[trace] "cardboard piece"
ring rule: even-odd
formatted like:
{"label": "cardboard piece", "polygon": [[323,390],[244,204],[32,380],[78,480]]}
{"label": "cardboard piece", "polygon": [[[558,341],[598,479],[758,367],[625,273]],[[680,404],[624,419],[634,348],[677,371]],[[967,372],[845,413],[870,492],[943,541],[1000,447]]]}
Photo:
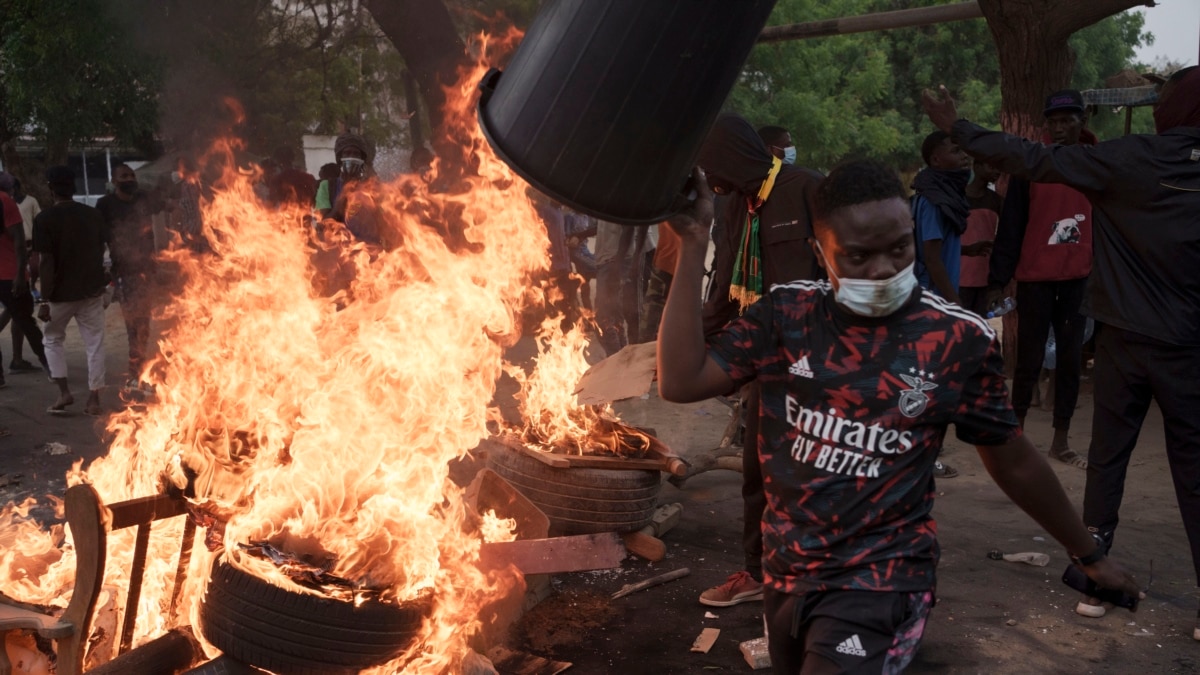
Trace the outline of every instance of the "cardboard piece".
{"label": "cardboard piece", "polygon": [[719,636],[720,630],[716,628],[705,628],[695,640],[689,651],[707,654]]}
{"label": "cardboard piece", "polygon": [[648,342],[627,346],[587,370],[580,379],[575,391],[578,403],[582,405],[597,405],[640,396],[649,392],[650,386],[656,374],[656,343]]}

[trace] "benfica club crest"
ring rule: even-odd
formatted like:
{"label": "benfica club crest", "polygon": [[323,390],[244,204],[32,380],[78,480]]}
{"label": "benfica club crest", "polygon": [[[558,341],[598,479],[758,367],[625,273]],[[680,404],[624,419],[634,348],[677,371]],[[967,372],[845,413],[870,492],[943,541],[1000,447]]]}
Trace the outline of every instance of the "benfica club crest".
{"label": "benfica club crest", "polygon": [[[925,380],[926,371],[920,371],[919,376],[900,373],[900,378],[909,385],[910,389],[901,390],[898,403],[899,410],[906,417],[915,418],[925,410],[929,402],[929,398],[926,392],[936,388],[937,384]],[[932,372],[929,376],[932,378]]]}

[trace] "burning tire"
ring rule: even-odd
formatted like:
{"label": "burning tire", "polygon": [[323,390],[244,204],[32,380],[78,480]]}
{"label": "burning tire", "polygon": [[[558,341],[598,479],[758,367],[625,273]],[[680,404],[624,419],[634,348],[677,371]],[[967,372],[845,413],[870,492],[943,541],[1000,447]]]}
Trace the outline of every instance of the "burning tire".
{"label": "burning tire", "polygon": [[552,467],[507,446],[496,444],[488,451],[488,467],[504,478],[546,514],[555,533],[563,535],[635,531],[649,524],[656,508],[661,476],[658,471]]}
{"label": "burning tire", "polygon": [[383,664],[399,656],[413,641],[430,608],[429,600],[396,605],[370,600],[360,604],[290,591],[219,561],[214,566],[200,611],[200,628],[205,638],[224,653],[244,663],[285,675],[355,674],[366,668]]}

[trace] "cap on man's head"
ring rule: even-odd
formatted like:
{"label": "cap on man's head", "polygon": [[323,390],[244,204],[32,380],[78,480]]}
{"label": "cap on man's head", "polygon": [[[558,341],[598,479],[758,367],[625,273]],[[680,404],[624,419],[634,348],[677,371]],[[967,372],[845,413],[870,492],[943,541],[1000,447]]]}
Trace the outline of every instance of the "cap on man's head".
{"label": "cap on man's head", "polygon": [[1044,110],[1044,115],[1048,115],[1053,112],[1060,111],[1067,111],[1082,114],[1085,110],[1085,106],[1083,98],[1079,91],[1070,89],[1058,91],[1052,94],[1046,99]]}

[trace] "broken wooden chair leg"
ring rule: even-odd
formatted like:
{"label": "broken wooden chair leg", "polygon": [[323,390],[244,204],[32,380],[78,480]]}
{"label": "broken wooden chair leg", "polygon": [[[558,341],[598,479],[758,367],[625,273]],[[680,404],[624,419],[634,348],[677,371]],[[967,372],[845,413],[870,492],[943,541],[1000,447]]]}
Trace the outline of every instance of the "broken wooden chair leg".
{"label": "broken wooden chair leg", "polygon": [[683,475],[673,475],[668,478],[668,482],[678,488],[683,488],[687,480],[699,474],[714,470],[726,470],[742,472],[742,455],[740,449],[735,452],[727,452],[733,448],[719,448],[711,452],[691,459],[687,472]]}
{"label": "broken wooden chair leg", "polygon": [[635,532],[629,532],[621,535],[626,548],[629,552],[652,562],[662,561],[666,554],[666,545],[660,538],[679,523],[682,513],[682,504],[674,503],[660,506],[655,511],[650,524]]}
{"label": "broken wooden chair leg", "polygon": [[645,589],[684,577],[690,574],[690,568],[682,568],[657,575],[636,583],[623,586],[622,588],[611,596],[611,599],[617,599]]}
{"label": "broken wooden chair leg", "polygon": [[204,653],[189,626],[174,629],[147,643],[124,653],[108,662],[87,672],[87,675],[118,675],[136,673],[147,675],[170,674],[176,673],[203,658]]}

